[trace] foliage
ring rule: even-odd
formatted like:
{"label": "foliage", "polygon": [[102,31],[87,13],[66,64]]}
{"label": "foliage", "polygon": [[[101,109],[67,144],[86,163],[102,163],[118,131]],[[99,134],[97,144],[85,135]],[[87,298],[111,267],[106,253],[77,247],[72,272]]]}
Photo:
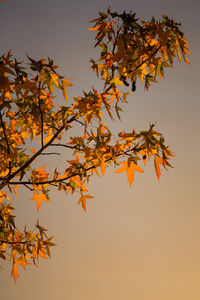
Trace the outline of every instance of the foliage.
{"label": "foliage", "polygon": [[[93,87],[90,92],[83,92],[82,96],[74,97],[72,105],[68,105],[67,90],[72,84],[69,80],[58,74],[57,67],[50,58],[37,60],[28,57],[29,65],[25,66],[11,56],[11,52],[0,57],[0,188],[0,257],[4,260],[10,260],[12,264],[12,275],[16,282],[18,275],[18,265],[25,267],[31,262],[35,264],[37,259],[50,257],[50,247],[54,245],[52,238],[48,238],[46,231],[38,222],[34,230],[25,229],[21,231],[16,227],[13,212],[13,206],[9,203],[10,197],[17,196],[17,189],[22,188],[30,189],[33,195],[30,199],[36,201],[37,211],[43,201],[50,201],[48,189],[53,188],[64,191],[67,195],[76,191],[79,195],[78,202],[86,212],[86,201],[92,197],[88,192],[86,185],[94,174],[99,175],[99,169],[103,176],[107,167],[111,165],[119,167],[115,173],[126,171],[127,179],[130,185],[133,183],[135,170],[142,173],[141,160],[145,164],[148,159],[154,160],[156,174],[159,180],[160,174],[160,165],[166,168],[171,166],[169,160],[174,155],[166,144],[162,134],[154,130],[154,125],[150,125],[149,129],[138,132],[133,131],[129,133],[123,131],[118,134],[118,138],[113,135],[104,119],[105,114],[113,121],[115,114],[120,120],[121,104],[127,102],[127,97],[131,90],[135,92],[137,79],[144,83],[144,88],[148,90],[152,82],[156,82],[157,77],[163,78],[165,68],[173,67],[173,59],[177,56],[181,61],[181,54],[185,62],[189,63],[185,55],[189,53],[184,35],[180,30],[181,24],[175,22],[163,14],[161,21],[157,21],[153,18],[149,21],[138,20],[133,12],[119,14],[109,10],[105,13],[99,12],[99,17],[92,21],[94,25],[90,30],[96,32],[95,41],[95,47],[99,46],[100,54],[98,60],[91,59],[91,67],[104,83],[103,91],[99,92]],[[44,155],[54,155],[63,153],[46,151],[53,148],[71,150],[72,159],[67,161],[63,160],[65,171],[58,171],[56,165],[51,174],[47,173],[46,166],[34,169],[33,163]],[[65,105],[56,105],[54,98],[60,89],[65,99]],[[68,131],[75,126],[79,127],[80,136],[70,136]],[[123,92],[119,90],[120,86],[127,87],[128,91]],[[36,145],[32,150],[30,141]]]}

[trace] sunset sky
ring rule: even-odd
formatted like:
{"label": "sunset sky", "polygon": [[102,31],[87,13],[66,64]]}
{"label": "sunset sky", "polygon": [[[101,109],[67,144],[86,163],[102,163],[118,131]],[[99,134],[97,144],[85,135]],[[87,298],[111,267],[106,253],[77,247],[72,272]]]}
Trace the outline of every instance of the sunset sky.
{"label": "sunset sky", "polygon": [[[136,131],[147,129],[150,123],[157,122],[156,129],[164,134],[167,143],[176,155],[172,160],[173,168],[167,171],[162,169],[161,177],[158,183],[152,162],[148,163],[143,174],[137,173],[131,189],[124,174],[114,174],[115,169],[110,168],[103,178],[94,177],[88,187],[89,193],[96,198],[87,200],[87,214],[78,205],[76,196],[66,196],[63,192],[51,191],[51,203],[44,203],[38,214],[34,201],[28,201],[33,196],[27,192],[22,191],[17,199],[13,199],[13,204],[16,208],[17,221],[22,229],[25,224],[33,226],[39,217],[41,225],[49,229],[49,235],[54,235],[57,246],[52,249],[52,259],[39,261],[38,267],[28,266],[26,272],[20,267],[20,276],[16,284],[11,277],[11,265],[0,261],[0,299],[11,300],[59,299],[76,300],[189,300],[200,300],[200,294],[200,175],[200,122],[199,79],[200,61],[198,57],[200,52],[200,3],[196,0],[131,0],[98,0],[69,0],[7,0],[0,3],[0,21],[1,55],[12,49],[13,55],[19,60],[27,61],[26,54],[35,59],[51,57],[59,67],[60,73],[71,80],[74,85],[70,91],[70,97],[81,95],[83,90],[88,91],[94,86],[99,90],[102,83],[98,82],[91,70],[89,61],[91,57],[95,57],[95,51],[93,47],[94,33],[87,29],[92,26],[88,21],[95,18],[99,11],[105,11],[110,4],[112,11],[135,11],[138,17],[148,21],[153,16],[159,19],[163,13],[183,24],[182,29],[189,42],[191,66],[176,61],[174,68],[167,71],[163,81],[152,86],[149,92],[144,91],[144,87],[138,83],[136,93],[130,94],[127,105],[123,107],[122,122],[117,121],[108,124],[112,129],[118,131],[135,129]],[[42,161],[42,165],[49,163],[48,159]],[[58,97],[58,103],[64,101]],[[62,166],[62,162],[58,161],[58,166]]]}

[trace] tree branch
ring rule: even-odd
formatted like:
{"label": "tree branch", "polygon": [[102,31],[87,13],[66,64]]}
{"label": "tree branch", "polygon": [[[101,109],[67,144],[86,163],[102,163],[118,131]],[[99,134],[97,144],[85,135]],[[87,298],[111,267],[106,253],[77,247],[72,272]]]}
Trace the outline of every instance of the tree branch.
{"label": "tree branch", "polygon": [[[54,135],[49,141],[49,142],[44,145],[40,149],[37,153],[36,153],[23,165],[17,170],[13,173],[8,176],[0,186],[0,190],[1,189],[12,179],[18,174],[24,170],[40,155],[47,147],[51,145],[51,144],[63,130],[65,128],[64,124]],[[76,119],[76,115],[72,117],[67,121],[67,125],[68,124],[72,122]],[[28,183],[29,185],[29,182]]]}

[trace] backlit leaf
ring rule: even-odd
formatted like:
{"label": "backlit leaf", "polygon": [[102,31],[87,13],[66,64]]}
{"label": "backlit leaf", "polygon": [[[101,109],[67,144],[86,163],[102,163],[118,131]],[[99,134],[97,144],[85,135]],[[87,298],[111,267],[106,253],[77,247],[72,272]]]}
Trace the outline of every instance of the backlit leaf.
{"label": "backlit leaf", "polygon": [[18,269],[17,264],[15,261],[13,264],[12,271],[12,275],[14,279],[15,283],[17,281],[19,274],[18,273]]}

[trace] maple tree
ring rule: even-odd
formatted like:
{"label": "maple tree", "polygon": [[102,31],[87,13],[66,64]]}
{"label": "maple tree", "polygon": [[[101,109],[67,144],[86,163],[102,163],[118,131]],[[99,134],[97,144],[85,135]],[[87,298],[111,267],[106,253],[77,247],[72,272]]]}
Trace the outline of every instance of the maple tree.
{"label": "maple tree", "polygon": [[[138,20],[134,12],[124,13],[111,12],[110,7],[106,13],[99,12],[99,16],[92,21],[94,26],[88,29],[95,32],[95,46],[99,48],[99,57],[91,60],[91,68],[104,83],[104,89],[99,92],[94,87],[88,92],[83,92],[82,96],[73,97],[73,102],[69,106],[67,96],[67,88],[73,85],[70,80],[66,79],[57,72],[57,67],[51,59],[41,59],[36,61],[28,56],[29,65],[25,65],[13,58],[10,51],[0,57],[0,206],[0,257],[4,260],[10,260],[12,264],[12,276],[16,282],[18,275],[19,264],[25,269],[27,265],[31,263],[36,264],[37,259],[50,257],[50,248],[54,245],[52,237],[48,237],[46,229],[37,222],[35,229],[30,231],[26,226],[22,232],[17,228],[13,212],[14,208],[10,203],[10,198],[17,197],[17,190],[22,187],[30,190],[33,194],[30,199],[36,201],[36,209],[40,209],[42,201],[50,201],[48,189],[53,188],[64,191],[67,195],[75,191],[79,193],[78,202],[86,212],[86,200],[94,197],[88,193],[86,185],[94,174],[104,175],[107,167],[111,165],[118,167],[115,173],[126,172],[128,183],[132,185],[135,171],[142,173],[141,161],[145,164],[147,160],[153,159],[157,177],[160,177],[160,166],[171,167],[170,159],[174,154],[165,143],[164,138],[161,133],[155,131],[153,123],[147,130],[127,132],[123,130],[116,138],[105,121],[105,116],[113,120],[115,115],[120,120],[121,105],[127,102],[127,96],[136,90],[136,81],[140,80],[144,84],[144,88],[148,90],[152,82],[156,82],[156,77],[163,78],[165,68],[172,67],[174,58],[182,59],[189,64],[186,56],[189,52],[187,43],[184,35],[180,29],[181,25],[163,14],[161,21],[157,21],[153,18],[149,21]],[[71,149],[72,160],[63,160],[65,171],[55,168],[49,174],[44,165],[39,168],[34,167],[35,161],[46,155],[53,155],[58,153],[45,151],[52,149]],[[63,95],[66,103],[57,105],[55,99],[59,89]],[[70,129],[79,126],[80,136],[70,136]],[[120,86],[124,87],[121,92]]]}

